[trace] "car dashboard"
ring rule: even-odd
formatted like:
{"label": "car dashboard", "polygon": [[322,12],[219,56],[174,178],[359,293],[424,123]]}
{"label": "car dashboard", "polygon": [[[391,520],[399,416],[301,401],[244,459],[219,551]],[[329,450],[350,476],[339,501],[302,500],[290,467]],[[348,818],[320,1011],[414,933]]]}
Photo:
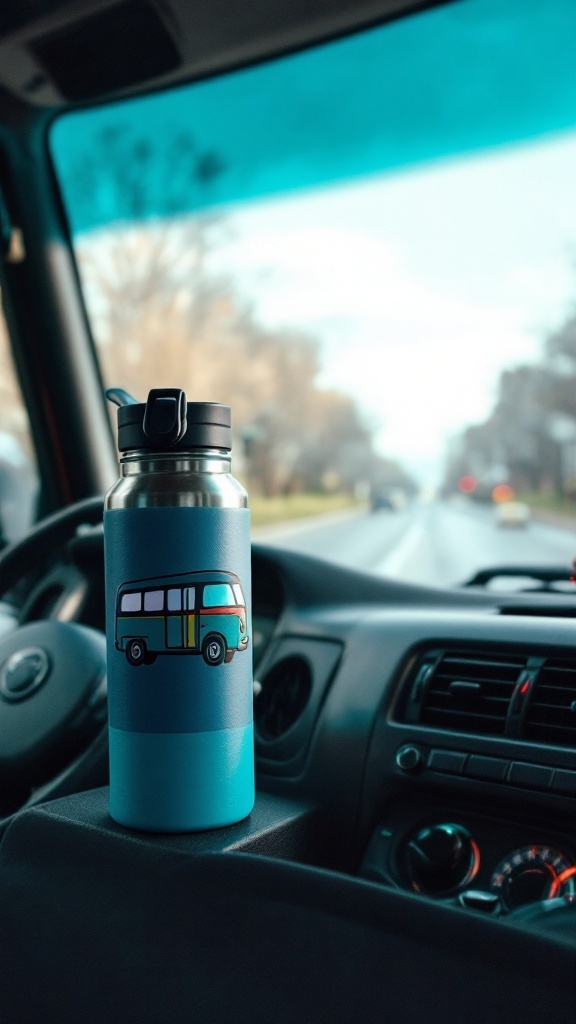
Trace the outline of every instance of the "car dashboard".
{"label": "car dashboard", "polygon": [[[9,933],[21,944],[35,937],[40,994],[50,974],[64,965],[71,979],[63,1005],[74,1020],[98,971],[112,971],[111,999],[133,987],[138,1020],[184,1019],[190,987],[198,986],[195,1006],[201,1020],[376,1020],[384,1005],[401,1021],[409,1018],[506,1021],[540,1019],[554,999],[554,1021],[573,1018],[573,976],[576,951],[576,756],[576,663],[573,616],[576,604],[570,595],[495,595],[479,588],[440,591],[363,575],[306,556],[256,545],[253,550],[253,595],[257,801],[251,817],[229,828],[177,837],[130,832],[108,818],[106,786],[78,792],[25,808],[5,822],[0,850],[0,907]],[[20,999],[15,980],[0,999]],[[90,966],[84,978],[78,963],[90,954]],[[227,1017],[232,987],[236,1015]],[[65,939],[55,948],[54,929]]]}
{"label": "car dashboard", "polygon": [[[547,844],[563,853],[562,872],[572,864],[574,841],[569,828],[571,803],[576,797],[576,665],[572,598],[425,590],[359,576],[324,565],[325,595],[306,593],[306,583],[298,582],[296,600],[290,590],[290,573],[295,572],[294,556],[268,552],[255,555],[288,591],[280,615],[262,619],[268,624],[267,644],[259,663],[255,715],[259,772],[265,786],[315,799],[333,815],[352,842],[348,852],[374,878],[441,897],[458,891],[460,885],[420,884],[412,878],[403,853],[412,840],[412,831],[447,820],[468,828],[477,813],[494,819],[490,840],[472,840],[479,847],[471,877],[464,878],[491,889],[499,862],[517,848]],[[361,856],[375,830],[394,821],[379,867],[371,853],[366,866]],[[298,570],[316,571],[317,589],[320,563],[300,557]],[[354,586],[364,591],[346,605],[346,592]],[[389,809],[405,807],[406,814],[394,812],[388,822]],[[499,822],[506,824],[498,841]]]}

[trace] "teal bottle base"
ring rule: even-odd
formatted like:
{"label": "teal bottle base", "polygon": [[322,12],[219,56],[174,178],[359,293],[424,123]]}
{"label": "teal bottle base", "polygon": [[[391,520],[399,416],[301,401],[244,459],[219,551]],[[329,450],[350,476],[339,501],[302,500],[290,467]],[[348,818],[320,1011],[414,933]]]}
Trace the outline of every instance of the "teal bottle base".
{"label": "teal bottle base", "polygon": [[110,814],[119,824],[139,830],[157,832],[177,832],[198,831],[221,827],[235,823],[246,817],[252,810],[255,796],[254,775],[254,746],[253,723],[241,728],[197,733],[140,733],[109,728],[110,764]]}

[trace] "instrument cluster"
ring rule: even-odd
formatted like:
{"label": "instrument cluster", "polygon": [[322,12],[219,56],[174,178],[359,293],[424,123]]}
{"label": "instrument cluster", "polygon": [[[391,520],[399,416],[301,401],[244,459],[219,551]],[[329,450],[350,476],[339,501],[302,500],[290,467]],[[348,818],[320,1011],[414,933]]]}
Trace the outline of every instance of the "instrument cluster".
{"label": "instrument cluster", "polygon": [[510,911],[524,904],[561,897],[576,898],[576,864],[561,851],[552,846],[536,844],[517,849],[501,860],[491,875],[490,889],[499,896],[503,906]]}

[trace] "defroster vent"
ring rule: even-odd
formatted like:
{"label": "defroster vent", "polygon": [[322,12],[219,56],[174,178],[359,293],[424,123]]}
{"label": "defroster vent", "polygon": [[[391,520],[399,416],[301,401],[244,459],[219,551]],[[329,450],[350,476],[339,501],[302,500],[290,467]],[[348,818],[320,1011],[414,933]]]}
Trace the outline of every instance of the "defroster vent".
{"label": "defroster vent", "polygon": [[[445,651],[427,656],[417,673],[416,689],[420,678],[419,711],[417,720],[422,724],[454,731],[488,735],[504,735],[506,722],[510,702],[521,673],[526,667],[527,659],[522,657],[478,654],[453,651]],[[411,702],[414,710],[414,693]],[[411,714],[412,721],[417,716]]]}

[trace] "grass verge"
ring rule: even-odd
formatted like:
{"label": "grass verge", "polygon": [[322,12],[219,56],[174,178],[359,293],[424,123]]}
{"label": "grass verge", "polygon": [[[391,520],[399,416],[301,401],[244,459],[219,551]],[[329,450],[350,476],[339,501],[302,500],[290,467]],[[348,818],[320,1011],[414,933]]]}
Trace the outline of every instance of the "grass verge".
{"label": "grass verge", "polygon": [[250,499],[252,525],[256,527],[270,525],[294,519],[325,514],[355,507],[359,502],[350,495],[342,494],[295,494],[269,498],[256,496]]}

